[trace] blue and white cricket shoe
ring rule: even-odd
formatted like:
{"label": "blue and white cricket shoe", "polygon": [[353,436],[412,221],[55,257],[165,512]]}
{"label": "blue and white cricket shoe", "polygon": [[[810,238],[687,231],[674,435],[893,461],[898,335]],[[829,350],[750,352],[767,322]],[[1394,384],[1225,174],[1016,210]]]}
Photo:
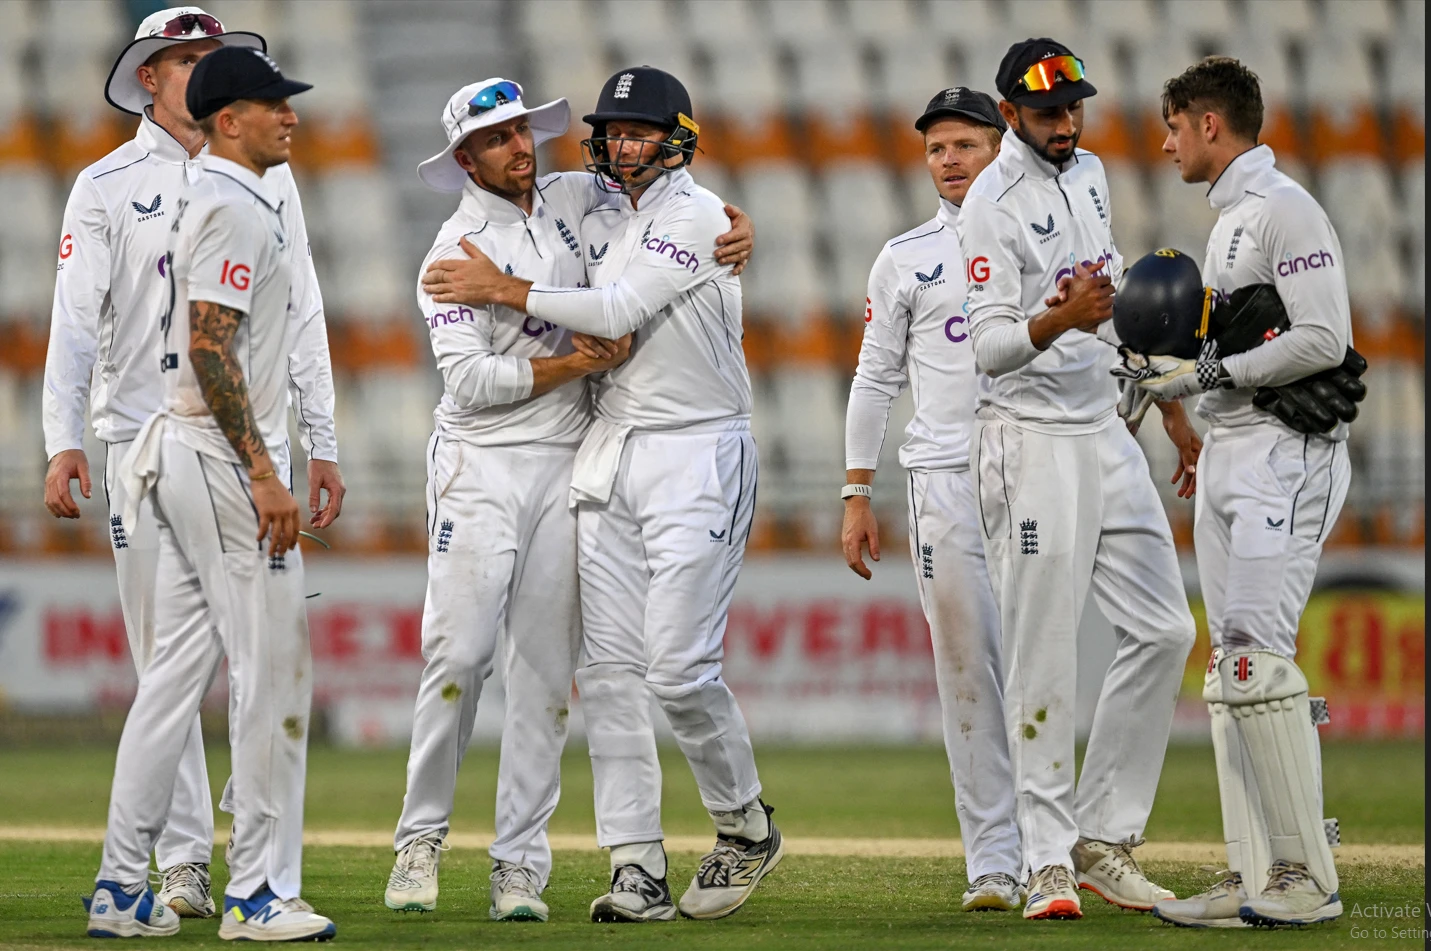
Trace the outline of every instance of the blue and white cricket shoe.
{"label": "blue and white cricket shoe", "polygon": [[336,925],[329,919],[315,913],[311,905],[298,898],[280,899],[266,886],[259,892],[247,900],[238,900],[225,896],[224,912],[219,929],[220,939],[280,942],[291,941],[328,941],[336,936]]}
{"label": "blue and white cricket shoe", "polygon": [[87,935],[96,938],[170,936],[179,933],[180,924],[178,915],[157,900],[153,890],[146,884],[142,891],[133,895],[127,894],[119,883],[111,880],[97,881],[93,895],[82,903],[89,914]]}

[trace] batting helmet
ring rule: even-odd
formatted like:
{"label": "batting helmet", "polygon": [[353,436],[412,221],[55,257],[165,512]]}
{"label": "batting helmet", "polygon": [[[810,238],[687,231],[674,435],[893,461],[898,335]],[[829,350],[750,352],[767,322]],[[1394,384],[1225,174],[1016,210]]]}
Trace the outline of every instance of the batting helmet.
{"label": "batting helmet", "polygon": [[650,163],[638,163],[638,169],[659,169],[658,175],[639,183],[644,186],[670,169],[666,162],[678,156],[683,158],[682,165],[689,165],[694,156],[699,127],[691,115],[693,111],[689,94],[681,82],[669,73],[649,66],[639,66],[620,71],[609,78],[602,88],[595,111],[582,119],[592,126],[593,135],[582,142],[585,167],[625,192],[627,185],[610,163],[610,148],[624,140],[609,138],[606,133],[607,123],[616,120],[631,120],[645,122],[669,130],[669,135],[660,145],[659,154]]}
{"label": "batting helmet", "polygon": [[1141,258],[1126,270],[1114,300],[1113,324],[1122,343],[1139,353],[1165,355],[1188,359],[1197,357],[1207,333],[1211,295],[1203,283],[1199,268],[1191,256],[1169,248],[1155,251]]}

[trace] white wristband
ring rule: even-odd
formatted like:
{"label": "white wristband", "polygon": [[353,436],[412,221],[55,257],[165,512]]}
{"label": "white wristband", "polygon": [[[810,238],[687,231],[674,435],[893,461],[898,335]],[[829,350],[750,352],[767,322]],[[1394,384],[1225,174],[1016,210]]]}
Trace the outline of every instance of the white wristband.
{"label": "white wristband", "polygon": [[858,495],[868,498],[872,497],[872,489],[870,485],[860,484],[846,484],[841,491],[841,498],[846,499]]}

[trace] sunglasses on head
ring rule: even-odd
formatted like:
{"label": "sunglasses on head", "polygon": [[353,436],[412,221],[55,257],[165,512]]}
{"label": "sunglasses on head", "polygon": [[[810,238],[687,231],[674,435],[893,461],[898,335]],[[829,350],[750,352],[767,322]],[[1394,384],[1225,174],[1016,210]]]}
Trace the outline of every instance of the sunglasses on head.
{"label": "sunglasses on head", "polygon": [[501,81],[478,91],[468,102],[468,110],[469,116],[477,116],[503,105],[520,100],[522,95],[522,88],[517,83],[508,81]]}
{"label": "sunglasses on head", "polygon": [[1083,79],[1085,74],[1083,62],[1073,55],[1061,55],[1046,58],[1032,65],[1018,81],[1028,92],[1040,92],[1052,90],[1061,77],[1065,82],[1077,82]]}
{"label": "sunglasses on head", "polygon": [[202,13],[186,13],[178,16],[165,23],[161,30],[159,35],[165,37],[174,37],[187,36],[197,31],[207,36],[219,35],[225,32],[224,28],[221,22],[213,16]]}

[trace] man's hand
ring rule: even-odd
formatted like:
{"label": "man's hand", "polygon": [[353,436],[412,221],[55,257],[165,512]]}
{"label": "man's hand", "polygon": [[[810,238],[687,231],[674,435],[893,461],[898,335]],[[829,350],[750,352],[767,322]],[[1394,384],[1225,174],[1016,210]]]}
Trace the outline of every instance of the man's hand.
{"label": "man's hand", "polygon": [[299,509],[297,501],[276,476],[249,482],[259,521],[257,540],[261,542],[267,535],[270,539],[269,556],[280,556],[296,546],[299,528]]}
{"label": "man's hand", "polygon": [[1202,393],[1219,386],[1230,384],[1218,355],[1218,345],[1214,339],[1207,338],[1197,359],[1185,359],[1164,355],[1146,356],[1135,352],[1125,346],[1118,349],[1122,359],[1110,372],[1116,379],[1133,381],[1160,402],[1167,402]]}
{"label": "man's hand", "polygon": [[526,292],[532,283],[506,274],[481,251],[464,236],[459,242],[469,259],[442,259],[429,265],[422,278],[424,289],[437,303],[457,303],[472,306],[483,306],[496,303],[524,311]]}
{"label": "man's hand", "polygon": [[842,531],[842,547],[848,566],[857,574],[868,581],[873,576],[863,559],[863,548],[867,545],[872,561],[880,561],[880,553],[877,521],[872,511],[869,498],[862,496],[852,496],[846,500]]}
{"label": "man's hand", "polygon": [[1058,314],[1065,329],[1074,329],[1092,333],[1096,331],[1097,326],[1113,316],[1114,287],[1111,278],[1105,273],[1098,273],[1106,269],[1106,262],[1101,261],[1091,268],[1082,263],[1075,264],[1073,279],[1068,280],[1066,288],[1061,282],[1058,291],[1065,299],[1051,308]]}
{"label": "man's hand", "polygon": [[1119,398],[1117,406],[1117,413],[1124,422],[1130,434],[1136,436],[1144,416],[1155,400],[1153,395],[1129,380],[1122,379],[1118,381],[1119,391]]}
{"label": "man's hand", "polygon": [[1182,483],[1177,492],[1179,498],[1191,498],[1196,492],[1196,467],[1202,447],[1202,441],[1193,427],[1181,402],[1159,403],[1165,431],[1180,455],[1178,465],[1170,481],[1174,484]]}
{"label": "man's hand", "polygon": [[738,276],[747,266],[754,244],[754,231],[753,222],[743,211],[733,204],[727,203],[724,207],[725,212],[732,222],[732,228],[716,238],[715,262],[721,265],[733,265],[732,275]]}
{"label": "man's hand", "polygon": [[591,367],[586,373],[602,372],[616,368],[629,357],[634,334],[628,334],[614,340],[573,332],[572,339],[574,349],[589,362]]}
{"label": "man's hand", "polygon": [[[325,528],[331,525],[340,514],[346,489],[337,463],[333,461],[309,459],[307,470],[309,489],[309,503],[311,524],[317,528]],[[327,501],[320,510],[321,490],[327,490]]]}
{"label": "man's hand", "polygon": [[70,482],[74,479],[79,479],[81,492],[86,499],[91,497],[92,486],[86,457],[82,449],[73,449],[60,452],[50,459],[45,481],[44,498],[47,509],[56,517],[78,519],[81,512],[71,494]]}

